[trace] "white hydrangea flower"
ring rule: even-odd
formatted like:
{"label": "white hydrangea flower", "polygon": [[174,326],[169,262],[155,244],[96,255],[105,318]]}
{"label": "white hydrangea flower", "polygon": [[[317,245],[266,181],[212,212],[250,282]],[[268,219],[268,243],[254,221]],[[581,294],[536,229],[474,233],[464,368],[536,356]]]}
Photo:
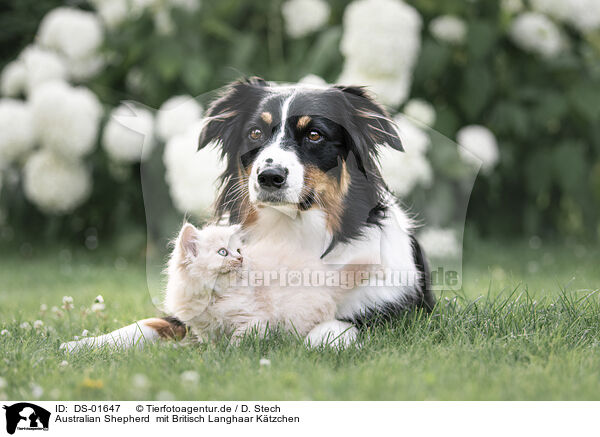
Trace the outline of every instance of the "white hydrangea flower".
{"label": "white hydrangea flower", "polygon": [[43,146],[72,159],[83,156],[91,152],[96,144],[99,123],[102,113],[102,108],[95,94],[85,87],[73,87],[61,81],[47,83],[35,89],[31,97],[31,104],[34,126],[37,139]]}
{"label": "white hydrangea flower", "polygon": [[328,84],[324,79],[317,75],[311,74],[309,74],[300,79],[298,83],[308,85],[314,86],[323,87],[327,86]]}
{"label": "white hydrangea flower", "polygon": [[166,144],[163,157],[166,169],[166,180],[169,186],[170,194],[176,208],[181,212],[194,214],[198,216],[206,215],[215,200],[217,188],[217,179],[225,168],[225,164],[221,159],[219,150],[211,144],[201,150],[197,150],[201,124],[199,123],[184,134],[173,137]]}
{"label": "white hydrangea flower", "polygon": [[320,0],[289,0],[282,4],[282,14],[284,19],[285,27],[287,34],[293,38],[299,38],[314,32],[320,29],[327,23],[330,13],[330,8],[326,1]]}
{"label": "white hydrangea flower", "polygon": [[4,68],[0,80],[0,91],[2,95],[10,97],[15,97],[25,92],[25,90],[27,79],[27,71],[24,64],[20,59],[9,63]]}
{"label": "white hydrangea flower", "polygon": [[167,141],[174,136],[185,133],[188,129],[199,121],[202,116],[202,107],[193,97],[186,95],[181,95],[170,98],[162,104],[157,115],[156,124],[156,134],[162,141]]}
{"label": "white hydrangea flower", "polygon": [[467,35],[467,27],[465,22],[461,18],[450,15],[443,15],[432,20],[429,25],[429,30],[435,38],[446,43],[458,45],[464,43]]}
{"label": "white hydrangea flower", "polygon": [[481,164],[482,171],[487,174],[493,169],[500,159],[497,141],[494,135],[488,128],[478,125],[470,125],[462,128],[457,132],[457,141],[460,147],[458,149],[461,158],[466,162],[476,164]]}
{"label": "white hydrangea flower", "polygon": [[100,21],[94,13],[78,9],[67,7],[59,7],[52,10],[44,16],[38,29],[37,40],[43,46],[54,49],[65,56],[69,60],[89,58],[96,53],[103,41],[103,29]]}
{"label": "white hydrangea flower", "polygon": [[344,15],[344,31],[340,49],[345,58],[344,68],[338,81],[344,84],[367,85],[375,92],[381,102],[394,106],[403,102],[408,95],[412,79],[412,71],[420,49],[421,17],[415,9],[399,0],[359,0],[351,3],[346,9]]}
{"label": "white hydrangea flower", "polygon": [[128,4],[126,0],[92,0],[91,2],[107,29],[114,29],[124,22],[128,17],[129,12],[128,8]]}
{"label": "white hydrangea flower", "polygon": [[550,16],[559,20],[564,20],[568,18],[569,14],[570,4],[571,0],[530,0],[530,5],[533,10]]}
{"label": "white hydrangea flower", "polygon": [[453,229],[446,229],[433,227],[429,227],[420,232],[417,237],[418,241],[423,247],[425,254],[432,257],[446,258],[460,255],[461,249],[461,245],[456,233]]}
{"label": "white hydrangea flower", "polygon": [[132,105],[122,104],[111,112],[109,120],[104,129],[102,140],[102,146],[109,156],[116,161],[129,163],[138,162],[147,158],[153,150],[155,143],[153,135],[154,127],[154,116],[150,110]]}
{"label": "white hydrangea flower", "polygon": [[31,111],[27,104],[24,102],[12,99],[0,99],[0,167],[4,164],[10,163],[14,160],[22,156],[33,148],[35,144]]}
{"label": "white hydrangea flower", "polygon": [[64,214],[70,212],[86,200],[91,190],[91,178],[83,163],[76,161],[70,161],[48,150],[43,149],[29,156],[23,170],[24,182],[24,190],[26,197],[42,211],[54,214]]}
{"label": "white hydrangea flower", "polygon": [[569,8],[567,20],[573,27],[584,33],[594,31],[600,29],[600,2],[597,0],[569,0],[567,3]]}
{"label": "white hydrangea flower", "polygon": [[432,105],[428,102],[422,99],[411,99],[405,104],[403,112],[405,115],[415,120],[428,126],[432,126],[435,122],[436,118],[436,112]]}
{"label": "white hydrangea flower", "polygon": [[381,171],[383,176],[391,190],[397,195],[404,196],[409,195],[418,184],[424,187],[429,187],[433,180],[433,170],[425,154],[430,144],[430,140],[429,135],[405,117],[397,116],[395,120],[405,152],[400,152],[385,146],[380,153],[379,159]]}
{"label": "white hydrangea flower", "polygon": [[511,15],[519,12],[523,10],[524,9],[524,5],[522,0],[502,0],[501,3],[501,10]]}
{"label": "white hydrangea flower", "polygon": [[549,58],[554,57],[562,51],[564,44],[560,31],[556,25],[548,18],[545,15],[534,12],[525,12],[518,15],[512,23],[509,33],[511,38],[516,45],[522,49]]}
{"label": "white hydrangea flower", "polygon": [[21,53],[19,57],[25,67],[26,75],[26,90],[29,95],[39,86],[47,82],[59,80],[66,80],[68,77],[68,72],[65,64],[62,58],[54,52],[32,45],[25,48]]}

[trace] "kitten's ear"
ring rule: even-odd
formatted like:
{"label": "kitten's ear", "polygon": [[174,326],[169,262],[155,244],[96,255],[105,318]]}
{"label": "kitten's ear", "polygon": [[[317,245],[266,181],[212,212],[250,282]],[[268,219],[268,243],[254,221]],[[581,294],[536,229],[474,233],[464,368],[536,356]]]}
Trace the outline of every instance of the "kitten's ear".
{"label": "kitten's ear", "polygon": [[180,232],[179,239],[179,245],[183,255],[186,256],[192,256],[196,257],[198,254],[198,243],[197,239],[199,231],[196,227],[189,223],[185,223]]}

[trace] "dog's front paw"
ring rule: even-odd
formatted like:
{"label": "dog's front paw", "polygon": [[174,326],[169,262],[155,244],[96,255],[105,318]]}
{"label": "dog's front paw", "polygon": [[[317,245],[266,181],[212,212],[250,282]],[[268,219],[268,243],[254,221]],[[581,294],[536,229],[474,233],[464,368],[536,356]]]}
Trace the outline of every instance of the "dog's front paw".
{"label": "dog's front paw", "polygon": [[357,345],[356,340],[358,335],[358,331],[356,327],[350,323],[335,320],[324,322],[318,325],[310,331],[305,339],[305,344],[308,348],[313,347],[326,346],[340,348],[345,348],[351,345]]}
{"label": "dog's front paw", "polygon": [[64,352],[68,353],[75,352],[85,347],[89,347],[90,344],[89,339],[82,339],[84,340],[79,340],[67,342],[61,344],[59,349]]}

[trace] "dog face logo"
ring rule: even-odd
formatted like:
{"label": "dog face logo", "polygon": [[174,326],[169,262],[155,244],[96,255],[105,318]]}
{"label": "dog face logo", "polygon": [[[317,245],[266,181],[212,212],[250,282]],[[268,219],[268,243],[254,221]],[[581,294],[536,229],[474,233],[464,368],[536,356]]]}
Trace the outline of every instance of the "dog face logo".
{"label": "dog face logo", "polygon": [[6,429],[9,435],[14,434],[17,429],[22,430],[48,430],[50,417],[51,413],[45,409],[33,404],[24,402],[2,407],[6,410]]}

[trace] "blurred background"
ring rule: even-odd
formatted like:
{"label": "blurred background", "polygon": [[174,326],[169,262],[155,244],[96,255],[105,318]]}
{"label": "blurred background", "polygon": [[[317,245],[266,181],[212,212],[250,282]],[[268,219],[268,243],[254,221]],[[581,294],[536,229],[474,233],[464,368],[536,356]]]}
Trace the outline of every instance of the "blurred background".
{"label": "blurred background", "polygon": [[[174,211],[205,217],[214,189],[209,181],[218,171],[198,173],[196,165],[209,157],[195,155],[195,130],[207,103],[197,98],[247,74],[279,82],[340,83],[367,86],[396,118],[408,149],[404,155],[384,158],[395,166],[386,173],[392,189],[409,205],[434,205],[433,209],[418,208],[430,226],[422,240],[438,242],[452,252],[462,240],[445,224],[465,206],[453,201],[455,189],[472,190],[465,231],[468,238],[492,240],[526,240],[534,250],[544,238],[572,245],[595,244],[600,236],[600,2],[596,0],[474,0],[466,1],[404,0],[297,0],[254,2],[238,0],[96,0],[90,1],[2,0],[0,20],[0,245],[7,251],[27,256],[44,246],[79,246],[91,251],[104,246],[124,256],[143,256],[146,246],[146,223],[140,169],[151,156],[165,169],[165,195]],[[453,152],[437,145],[436,138],[455,141],[463,147]],[[472,163],[482,164],[473,187]]]}

